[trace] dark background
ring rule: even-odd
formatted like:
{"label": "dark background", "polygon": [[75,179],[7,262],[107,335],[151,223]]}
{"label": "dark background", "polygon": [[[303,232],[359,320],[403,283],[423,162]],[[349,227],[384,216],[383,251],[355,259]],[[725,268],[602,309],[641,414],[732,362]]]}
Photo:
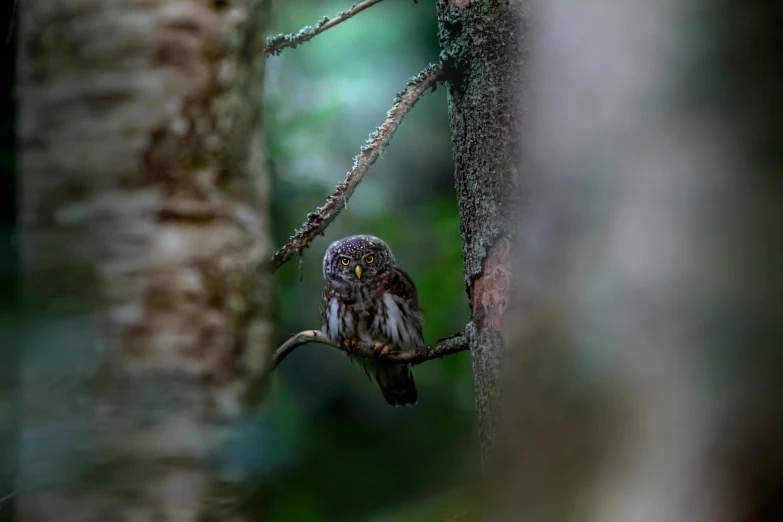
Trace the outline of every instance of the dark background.
{"label": "dark background", "polygon": [[[273,383],[265,417],[279,439],[280,465],[264,479],[272,488],[272,520],[318,521],[381,520],[409,521],[442,519],[458,510],[461,501],[460,486],[477,464],[474,399],[469,355],[465,353],[414,368],[420,398],[417,408],[399,409],[387,407],[377,387],[342,354],[319,345],[306,346],[286,360]],[[380,3],[296,49],[289,49],[267,61],[265,124],[274,177],[273,220],[277,245],[281,245],[343,178],[367,136],[382,121],[394,97],[415,74],[439,57],[435,6],[427,2],[393,1]],[[454,189],[445,89],[426,94],[402,123],[383,156],[370,170],[346,208],[304,254],[301,280],[296,259],[277,272],[280,342],[297,331],[319,327],[319,302],[323,281],[321,263],[325,249],[335,239],[358,233],[374,234],[388,242],[399,264],[411,274],[417,285],[425,317],[425,342],[431,342],[461,329],[469,317],[468,301],[464,290],[458,217]],[[272,31],[289,32],[346,8],[345,1],[277,2]]]}
{"label": "dark background", "polygon": [[0,500],[0,521],[10,520],[12,512],[16,446],[17,435],[13,409],[17,378],[15,352],[10,349],[11,327],[14,318],[12,314],[15,296],[15,277],[17,265],[17,257],[13,234],[16,221],[16,188],[14,146],[14,116],[13,91],[15,72],[15,42],[12,36],[15,31],[14,2],[3,2],[0,8],[0,44],[2,48],[2,79],[0,83],[0,396],[6,400],[0,400]]}

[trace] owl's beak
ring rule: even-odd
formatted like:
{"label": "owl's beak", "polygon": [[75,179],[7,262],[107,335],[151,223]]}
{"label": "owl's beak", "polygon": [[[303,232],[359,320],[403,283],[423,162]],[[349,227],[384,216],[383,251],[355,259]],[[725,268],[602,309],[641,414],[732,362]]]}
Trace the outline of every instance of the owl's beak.
{"label": "owl's beak", "polygon": [[357,264],[355,268],[355,272],[358,279],[360,279],[362,274],[362,270],[361,266]]}

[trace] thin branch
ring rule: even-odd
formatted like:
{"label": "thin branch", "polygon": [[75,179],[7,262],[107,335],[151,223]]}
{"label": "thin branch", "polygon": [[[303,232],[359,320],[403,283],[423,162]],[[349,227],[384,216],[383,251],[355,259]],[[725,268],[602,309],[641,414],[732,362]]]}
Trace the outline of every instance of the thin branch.
{"label": "thin branch", "polygon": [[273,356],[272,369],[276,368],[289,354],[302,345],[313,342],[326,345],[345,352],[355,357],[379,360],[394,364],[409,363],[414,366],[429,360],[438,359],[451,354],[463,351],[469,348],[466,338],[461,332],[432,344],[421,346],[413,350],[400,352],[394,352],[379,356],[374,355],[373,345],[366,343],[360,343],[350,349],[333,341],[319,330],[306,330],[296,334],[277,349]]}
{"label": "thin branch", "polygon": [[0,510],[2,510],[2,505],[7,501],[14,497],[16,495],[16,491],[12,491],[12,492],[8,494],[1,498],[0,499]]}
{"label": "thin branch", "polygon": [[382,0],[365,0],[344,11],[339,13],[331,18],[325,17],[318,22],[315,26],[306,26],[296,33],[290,33],[286,34],[282,33],[267,39],[264,51],[267,55],[275,55],[280,53],[284,48],[289,47],[294,48],[303,43],[307,42],[315,36],[341,23]]}
{"label": "thin branch", "polygon": [[275,271],[295,254],[302,251],[317,235],[322,233],[344,207],[369,168],[381,154],[404,117],[428,87],[434,87],[443,73],[443,65],[435,64],[430,66],[410,80],[405,89],[398,93],[382,124],[372,133],[354,160],[353,166],[344,179],[328,197],[323,207],[319,207],[313,212],[307,215],[307,219],[283,247],[274,254],[271,263],[271,272]]}

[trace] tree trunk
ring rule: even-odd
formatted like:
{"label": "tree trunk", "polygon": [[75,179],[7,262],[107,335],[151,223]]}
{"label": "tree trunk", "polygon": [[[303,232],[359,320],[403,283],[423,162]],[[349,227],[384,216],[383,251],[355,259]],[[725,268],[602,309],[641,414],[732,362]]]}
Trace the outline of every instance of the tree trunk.
{"label": "tree trunk", "polygon": [[455,173],[455,183],[459,207],[466,289],[471,302],[471,319],[466,332],[471,348],[482,457],[486,457],[494,440],[498,412],[496,408],[500,393],[500,371],[504,348],[502,321],[509,303],[512,284],[510,265],[515,216],[520,204],[518,170],[520,151],[519,125],[524,116],[522,86],[526,85],[526,18],[520,1],[496,0],[439,0],[437,4],[442,55],[450,66],[447,87]]}
{"label": "tree trunk", "polygon": [[610,0],[548,0],[536,13],[534,124],[529,129],[534,163],[529,209],[521,226],[522,258],[517,261],[525,307],[512,342],[525,346],[525,358],[515,366],[504,397],[511,422],[503,424],[504,438],[496,453],[504,455],[505,472],[494,484],[501,492],[492,521],[575,521],[740,522],[783,520],[783,390],[781,342],[783,335],[783,281],[780,261],[783,254],[783,131],[779,116],[783,111],[783,36],[779,6],[765,2],[682,0],[614,2]]}
{"label": "tree trunk", "polygon": [[[259,268],[270,254],[268,231],[268,184],[261,132],[260,105],[263,32],[267,18],[267,0],[141,2],[130,0],[44,0],[21,3],[18,74],[22,293],[35,333],[25,346],[22,386],[19,521],[98,522],[113,520],[158,521],[230,520],[215,511],[220,441],[242,409],[252,384],[261,376],[272,340],[270,281]],[[237,224],[244,219],[256,233]]]}

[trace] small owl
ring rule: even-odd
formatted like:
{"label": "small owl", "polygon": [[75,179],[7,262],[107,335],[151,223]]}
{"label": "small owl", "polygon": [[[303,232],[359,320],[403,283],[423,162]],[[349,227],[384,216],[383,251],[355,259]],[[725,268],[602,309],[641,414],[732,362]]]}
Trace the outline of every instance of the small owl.
{"label": "small owl", "polygon": [[[373,344],[377,353],[412,349],[422,344],[422,316],[419,306],[416,288],[409,275],[396,265],[394,257],[385,242],[375,236],[357,235],[331,243],[325,254],[323,265],[325,284],[321,305],[322,331],[333,340],[349,347],[359,341]],[[375,378],[388,404],[395,406],[416,405],[417,391],[409,364],[391,364],[364,359],[360,361],[368,375]]]}

